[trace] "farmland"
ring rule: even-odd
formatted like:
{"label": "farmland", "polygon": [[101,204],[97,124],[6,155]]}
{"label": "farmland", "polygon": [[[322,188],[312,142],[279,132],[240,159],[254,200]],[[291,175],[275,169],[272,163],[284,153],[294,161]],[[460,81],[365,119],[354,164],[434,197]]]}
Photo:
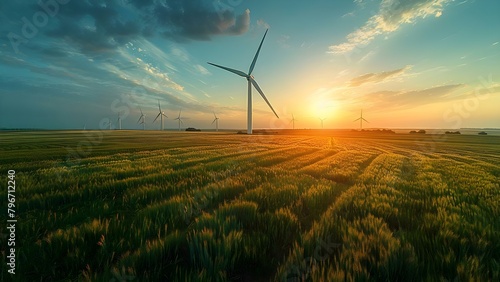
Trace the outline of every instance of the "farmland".
{"label": "farmland", "polygon": [[[7,132],[0,135],[0,170],[6,179],[8,170],[16,170],[17,258],[16,275],[8,275],[6,266],[7,246],[2,237],[2,281],[345,281],[449,280],[470,281],[500,281],[500,137],[492,136],[371,135],[353,134],[326,136],[275,135],[251,136],[226,133],[186,133],[141,131],[85,132]],[[6,210],[7,188],[0,191],[4,214]]]}

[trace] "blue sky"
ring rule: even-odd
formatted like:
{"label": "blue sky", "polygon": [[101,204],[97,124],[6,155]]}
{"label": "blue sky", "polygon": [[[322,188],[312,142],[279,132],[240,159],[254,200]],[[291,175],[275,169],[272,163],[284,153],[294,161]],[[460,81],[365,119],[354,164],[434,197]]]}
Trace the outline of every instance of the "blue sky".
{"label": "blue sky", "polygon": [[0,1],[0,85],[0,128],[82,129],[100,129],[111,119],[115,125],[120,114],[123,128],[139,129],[140,108],[146,114],[146,129],[159,129],[159,122],[152,123],[158,112],[158,99],[166,115],[165,128],[177,128],[176,118],[181,110],[185,126],[212,129],[213,111],[220,117],[220,128],[242,129],[246,127],[246,82],[243,78],[206,64],[211,62],[247,72],[265,30],[269,29],[253,74],[281,119],[277,119],[262,98],[254,91],[254,128],[290,128],[291,114],[295,115],[297,128],[320,128],[319,118],[325,118],[325,128],[355,128],[359,124],[354,122],[362,108],[369,127],[402,128],[419,128],[500,127],[500,32],[500,1],[402,0],[306,1],[243,1],[117,0],[111,1],[41,0],[42,6],[36,1]]}

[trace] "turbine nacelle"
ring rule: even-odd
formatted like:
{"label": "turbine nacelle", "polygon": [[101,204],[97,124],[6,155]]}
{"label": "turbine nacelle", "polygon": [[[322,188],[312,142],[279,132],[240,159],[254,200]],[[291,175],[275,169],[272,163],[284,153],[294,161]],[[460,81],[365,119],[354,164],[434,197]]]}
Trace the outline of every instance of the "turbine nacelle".
{"label": "turbine nacelle", "polygon": [[252,86],[258,91],[261,96],[265,101],[278,119],[279,117],[266,97],[258,84],[252,75],[253,70],[254,68],[264,40],[267,34],[268,30],[266,30],[261,42],[250,66],[248,73],[238,70],[226,67],[208,62],[208,64],[212,65],[216,67],[220,68],[246,78],[248,82],[248,100],[247,123],[247,134],[252,134]]}

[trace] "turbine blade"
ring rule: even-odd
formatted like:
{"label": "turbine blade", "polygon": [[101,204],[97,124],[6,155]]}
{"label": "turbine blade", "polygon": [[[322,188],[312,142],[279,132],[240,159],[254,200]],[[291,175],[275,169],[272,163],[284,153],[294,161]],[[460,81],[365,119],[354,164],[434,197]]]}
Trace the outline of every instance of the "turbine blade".
{"label": "turbine blade", "polygon": [[366,119],[362,118],[365,122],[369,123]]}
{"label": "turbine blade", "polygon": [[248,75],[245,73],[241,71],[237,70],[222,66],[208,62],[208,64],[215,66],[236,74],[243,77],[247,77]]}
{"label": "turbine blade", "polygon": [[360,120],[362,118],[359,118],[353,121],[354,122]]}
{"label": "turbine blade", "polygon": [[161,114],[160,112],[156,117],[153,122],[154,123]]}
{"label": "turbine blade", "polygon": [[252,75],[251,74],[254,68],[259,54],[264,40],[267,34],[268,30],[267,28],[266,31],[256,53],[251,65],[249,69],[249,71],[248,75]]}
{"label": "turbine blade", "polygon": [[213,124],[216,120],[215,118],[211,124]]}
{"label": "turbine blade", "polygon": [[268,100],[267,99],[263,92],[257,83],[254,79],[250,78],[250,80],[254,87],[255,87],[262,97],[266,102],[276,116],[278,119],[279,117]]}
{"label": "turbine blade", "polygon": [[138,120],[137,123],[139,123],[140,119],[141,121],[142,116],[141,114],[141,116]]}
{"label": "turbine blade", "polygon": [[159,112],[161,113],[160,101],[158,99]]}
{"label": "turbine blade", "polygon": [[143,113],[141,108],[140,107],[141,116],[143,116]]}

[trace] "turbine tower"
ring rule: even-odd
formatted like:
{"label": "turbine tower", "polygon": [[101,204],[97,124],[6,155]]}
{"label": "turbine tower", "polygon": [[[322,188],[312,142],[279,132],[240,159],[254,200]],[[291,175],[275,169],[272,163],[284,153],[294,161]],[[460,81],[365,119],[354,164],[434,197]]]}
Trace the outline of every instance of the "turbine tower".
{"label": "turbine tower", "polygon": [[293,128],[294,130],[295,128],[295,121],[297,121],[294,117],[293,113],[292,115],[292,119],[291,120]]}
{"label": "turbine tower", "polygon": [[319,118],[321,122],[321,129],[323,129],[323,121],[327,118]]}
{"label": "turbine tower", "polygon": [[364,119],[362,114],[362,110],[361,109],[361,114],[360,118],[359,118],[355,120],[354,121],[354,122],[360,120],[360,130],[362,130],[362,126],[363,122],[364,121],[368,123],[370,123],[365,119]]}
{"label": "turbine tower", "polygon": [[248,99],[247,120],[247,134],[252,134],[252,84],[271,109],[278,119],[279,117],[275,111],[259,86],[252,75],[253,70],[255,66],[258,56],[264,40],[267,34],[268,30],[267,29],[252,62],[249,69],[248,74],[242,71],[233,69],[208,62],[208,64],[212,65],[216,67],[220,68],[246,78],[248,82]]}
{"label": "turbine tower", "polygon": [[177,120],[178,120],[178,126],[179,124],[178,130],[181,131],[181,124],[183,124],[181,116],[181,111],[180,109],[178,117],[174,119]]}
{"label": "turbine tower", "polygon": [[216,132],[218,132],[218,121],[219,119],[216,115],[214,111],[214,119],[212,123],[212,125],[215,121],[216,127]]}
{"label": "turbine tower", "polygon": [[163,117],[168,118],[162,110],[161,109],[160,102],[158,99],[159,114],[158,114],[153,122],[155,122],[156,121],[158,117],[160,117],[161,125],[161,130],[162,132],[164,128],[163,125]]}
{"label": "turbine tower", "polygon": [[138,124],[140,120],[140,124],[144,125],[143,126],[143,130],[145,130],[145,115],[143,113],[141,107],[140,109],[141,115],[137,122]]}
{"label": "turbine tower", "polygon": [[118,120],[119,130],[121,130],[122,129],[121,124],[121,117],[119,113],[118,115]]}

